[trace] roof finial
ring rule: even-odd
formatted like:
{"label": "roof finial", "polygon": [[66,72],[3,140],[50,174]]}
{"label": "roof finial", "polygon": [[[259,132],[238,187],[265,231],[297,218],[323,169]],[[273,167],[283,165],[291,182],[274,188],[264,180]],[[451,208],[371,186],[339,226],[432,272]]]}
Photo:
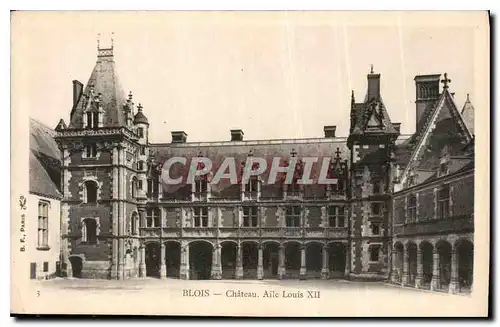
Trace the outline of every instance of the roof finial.
{"label": "roof finial", "polygon": [[137,106],[138,112],[142,112],[143,107],[142,106],[140,102]]}
{"label": "roof finial", "polygon": [[372,63],[371,65],[371,69],[370,73],[373,74],[374,72],[374,68]]}
{"label": "roof finial", "polygon": [[111,32],[111,48],[113,48],[114,44],[114,32]]}
{"label": "roof finial", "polygon": [[448,77],[447,73],[445,71],[444,75],[444,79],[440,81],[443,83],[443,89],[448,89],[449,86],[448,85],[451,81]]}
{"label": "roof finial", "polygon": [[100,47],[100,35],[102,34],[98,33],[97,36],[97,49],[101,48]]}
{"label": "roof finial", "polygon": [[469,93],[467,93],[467,95],[466,102],[470,102]]}
{"label": "roof finial", "polygon": [[133,97],[132,91],[129,91],[128,100],[131,101],[132,101]]}

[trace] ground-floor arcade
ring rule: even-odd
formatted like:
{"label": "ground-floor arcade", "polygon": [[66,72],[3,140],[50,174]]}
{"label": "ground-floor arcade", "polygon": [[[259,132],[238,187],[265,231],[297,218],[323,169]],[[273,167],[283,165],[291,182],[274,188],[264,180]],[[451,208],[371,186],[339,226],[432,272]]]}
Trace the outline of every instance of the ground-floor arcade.
{"label": "ground-floor arcade", "polygon": [[149,277],[191,279],[317,279],[342,278],[349,275],[347,241],[331,241],[333,242],[289,240],[282,242],[275,240],[258,241],[254,240],[195,240],[166,241],[150,240],[143,243],[140,248],[139,277]]}
{"label": "ground-floor arcade", "polygon": [[471,292],[473,283],[473,267],[474,249],[472,235],[466,235],[462,237],[450,236],[445,238],[437,237],[422,238],[416,239],[397,239],[393,241],[392,256],[391,281],[406,286],[453,293],[466,293]]}

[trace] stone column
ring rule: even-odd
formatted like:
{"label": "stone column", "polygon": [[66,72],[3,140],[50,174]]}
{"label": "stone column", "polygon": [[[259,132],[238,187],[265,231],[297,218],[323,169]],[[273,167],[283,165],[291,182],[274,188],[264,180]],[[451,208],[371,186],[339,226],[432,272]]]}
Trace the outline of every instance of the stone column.
{"label": "stone column", "polygon": [[350,249],[348,244],[346,244],[345,247],[345,252],[346,256],[345,263],[345,272],[344,274],[346,278],[348,278],[350,274],[351,268],[350,270],[351,264],[351,262],[350,257],[351,259],[350,253]]}
{"label": "stone column", "polygon": [[321,278],[326,280],[327,279],[329,278],[329,274],[328,261],[329,257],[328,256],[328,246],[326,245],[323,246],[322,255],[322,263]]}
{"label": "stone column", "polygon": [[456,247],[454,246],[453,246],[451,254],[451,275],[449,287],[449,293],[453,294],[459,292],[458,277],[458,264]]}
{"label": "stone column", "polygon": [[263,248],[262,244],[259,244],[258,249],[258,259],[257,274],[257,278],[258,280],[262,280],[264,276],[263,267]]}
{"label": "stone column", "polygon": [[286,271],[285,266],[285,249],[284,245],[280,245],[279,250],[279,264],[277,274],[278,272],[278,279],[283,279],[285,276]]}
{"label": "stone column", "polygon": [[404,286],[408,284],[409,282],[409,257],[408,248],[406,247],[404,248],[403,261],[403,271],[402,286]]}
{"label": "stone column", "polygon": [[189,280],[189,268],[190,270],[189,263],[189,244],[186,244],[182,245],[181,243],[181,254],[180,275],[180,279],[185,280]]}
{"label": "stone column", "polygon": [[306,262],[306,248],[305,244],[303,245],[301,245],[301,263],[299,275],[299,279],[303,280],[307,279]]}
{"label": "stone column", "polygon": [[439,289],[440,287],[440,258],[438,250],[434,247],[433,254],[433,274],[431,284],[431,290],[435,291]]}
{"label": "stone column", "polygon": [[218,280],[222,279],[221,278],[221,270],[222,272],[221,265],[221,248],[220,244],[216,244],[214,247],[212,258],[211,279]]}
{"label": "stone column", "polygon": [[396,264],[397,258],[397,253],[396,249],[392,249],[392,260],[391,276],[391,280],[393,283],[397,283],[398,281],[398,277]]}
{"label": "stone column", "polygon": [[162,241],[161,245],[161,249],[160,266],[160,278],[166,278],[167,271],[166,264],[166,248],[164,243]]}
{"label": "stone column", "polygon": [[140,254],[139,273],[139,277],[143,278],[146,277],[146,269],[145,258],[146,256],[145,251],[145,247],[142,243],[140,246]]}
{"label": "stone column", "polygon": [[423,268],[422,255],[422,251],[420,247],[418,247],[417,250],[417,274],[415,282],[415,288],[422,288],[423,278]]}
{"label": "stone column", "polygon": [[243,277],[242,257],[242,248],[241,244],[238,244],[237,248],[236,257],[236,265],[235,278],[238,279],[242,279]]}

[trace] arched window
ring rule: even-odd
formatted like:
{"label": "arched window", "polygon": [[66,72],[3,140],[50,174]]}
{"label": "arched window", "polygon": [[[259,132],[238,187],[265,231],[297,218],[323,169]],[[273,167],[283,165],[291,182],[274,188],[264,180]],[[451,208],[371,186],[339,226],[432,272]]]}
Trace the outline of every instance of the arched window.
{"label": "arched window", "polygon": [[96,220],[91,218],[88,218],[83,220],[82,233],[82,241],[88,243],[96,243],[97,241],[97,224]]}
{"label": "arched window", "polygon": [[84,185],[84,202],[87,203],[97,203],[97,196],[98,186],[96,182],[94,181],[86,181]]}

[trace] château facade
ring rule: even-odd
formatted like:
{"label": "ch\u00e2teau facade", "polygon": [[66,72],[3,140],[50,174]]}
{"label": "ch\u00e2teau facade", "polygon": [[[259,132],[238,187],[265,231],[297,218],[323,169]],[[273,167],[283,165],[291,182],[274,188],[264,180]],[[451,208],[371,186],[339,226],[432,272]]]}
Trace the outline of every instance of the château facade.
{"label": "ch\u00e2teau facade", "polygon": [[[246,141],[242,130],[231,130],[231,140],[215,142],[188,142],[185,131],[173,131],[170,143],[154,144],[148,140],[149,122],[141,105],[135,104],[132,93],[125,94],[117,77],[113,51],[112,47],[98,49],[97,62],[86,85],[73,80],[73,104],[68,125],[61,119],[55,130],[61,154],[61,264],[63,273],[74,277],[120,279],[151,276],[186,279],[351,278],[392,281],[416,286],[413,276],[428,277],[437,280],[442,272],[436,268],[429,273],[429,261],[425,260],[424,270],[414,267],[417,261],[410,243],[423,247],[426,239],[433,248],[441,241],[443,231],[457,242],[473,242],[473,205],[460,214],[467,223],[450,222],[451,226],[441,229],[442,220],[451,220],[460,210],[451,209],[463,200],[463,187],[454,187],[448,198],[448,215],[423,213],[431,207],[425,201],[434,201],[431,195],[417,195],[444,183],[449,179],[467,186],[473,176],[473,108],[468,99],[467,115],[458,111],[445,74],[443,90],[439,91],[441,75],[417,76],[417,132],[413,135],[400,135],[400,124],[391,121],[380,92],[380,75],[371,71],[367,76],[367,92],[363,101],[358,102],[352,93],[350,113],[350,129],[348,137],[337,137],[335,126],[324,126],[324,138]],[[339,179],[335,185],[303,185],[296,182],[267,184],[261,178],[252,178],[245,184],[211,183],[205,178],[197,178],[192,184],[166,185],[161,177],[163,163],[171,157],[207,157],[217,166],[228,156],[244,162],[247,157],[281,156],[284,160],[309,157],[329,158],[328,173]],[[438,171],[441,152],[452,168],[430,180],[421,171]],[[408,208],[407,194],[416,194],[423,209],[407,217]],[[455,157],[467,157],[465,164],[456,170]],[[425,215],[425,230],[415,227],[416,222],[423,223]],[[433,149],[431,157],[424,149]],[[447,120],[443,127],[436,122]],[[439,204],[444,201],[436,194]],[[425,231],[430,225],[434,231]],[[465,269],[472,269],[468,262]]]}

